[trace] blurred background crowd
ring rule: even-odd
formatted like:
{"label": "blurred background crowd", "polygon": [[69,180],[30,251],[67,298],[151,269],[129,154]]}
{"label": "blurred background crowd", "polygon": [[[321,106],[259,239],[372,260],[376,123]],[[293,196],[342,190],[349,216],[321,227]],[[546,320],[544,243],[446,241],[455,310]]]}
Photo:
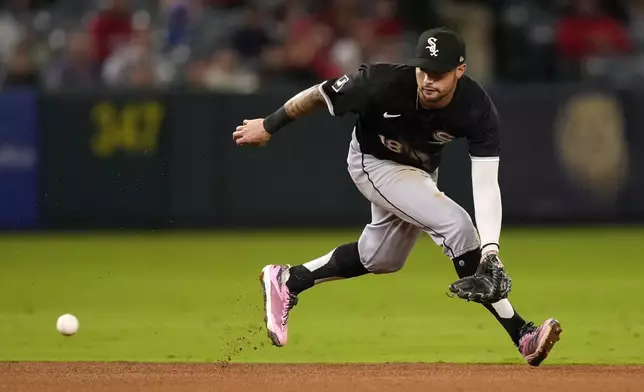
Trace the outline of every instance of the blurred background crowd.
{"label": "blurred background crowd", "polygon": [[167,88],[191,87],[249,93],[286,83],[304,85],[352,71],[364,61],[402,61],[411,55],[418,32],[441,24],[460,32],[468,44],[468,72],[483,83],[552,83],[587,81],[620,86],[636,86],[644,81],[644,0],[260,0],[0,0],[0,85],[4,88],[19,86],[47,89],[122,88],[150,87]]}

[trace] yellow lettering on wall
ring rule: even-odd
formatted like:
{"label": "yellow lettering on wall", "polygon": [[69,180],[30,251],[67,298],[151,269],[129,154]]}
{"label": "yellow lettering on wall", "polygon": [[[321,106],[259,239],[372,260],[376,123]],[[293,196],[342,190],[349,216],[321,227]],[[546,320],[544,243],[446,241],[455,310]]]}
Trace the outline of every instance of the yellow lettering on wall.
{"label": "yellow lettering on wall", "polygon": [[120,109],[110,102],[100,102],[92,108],[90,116],[95,127],[95,131],[90,141],[90,146],[93,152],[99,157],[106,158],[111,156],[118,151],[139,154],[155,153],[158,148],[160,131],[164,115],[164,107],[157,101],[145,101],[143,102],[127,103]]}

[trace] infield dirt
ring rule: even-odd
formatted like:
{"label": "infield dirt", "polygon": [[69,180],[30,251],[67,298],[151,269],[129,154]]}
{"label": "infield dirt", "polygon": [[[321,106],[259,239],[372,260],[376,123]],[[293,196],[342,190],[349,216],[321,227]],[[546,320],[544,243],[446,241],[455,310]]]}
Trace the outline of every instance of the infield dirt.
{"label": "infield dirt", "polygon": [[172,391],[193,392],[217,391],[238,392],[279,392],[293,390],[311,392],[329,391],[338,392],[344,391],[357,392],[415,391],[540,392],[546,391],[585,392],[635,392],[644,390],[644,366],[543,366],[535,369],[525,365],[463,365],[441,364],[325,364],[321,365],[247,364],[158,364],[136,363],[66,363],[6,362],[0,364],[0,390],[15,392],[66,392],[89,391],[95,392],[116,391],[120,392],[149,391],[168,392]]}

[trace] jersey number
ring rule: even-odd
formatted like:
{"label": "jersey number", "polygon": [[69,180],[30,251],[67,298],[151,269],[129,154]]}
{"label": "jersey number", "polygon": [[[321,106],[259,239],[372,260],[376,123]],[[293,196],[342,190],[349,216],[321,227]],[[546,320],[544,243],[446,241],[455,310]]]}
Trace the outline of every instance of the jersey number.
{"label": "jersey number", "polygon": [[379,136],[383,145],[390,150],[396,153],[402,153],[403,151],[403,144],[395,140],[385,138],[384,136],[380,135]]}

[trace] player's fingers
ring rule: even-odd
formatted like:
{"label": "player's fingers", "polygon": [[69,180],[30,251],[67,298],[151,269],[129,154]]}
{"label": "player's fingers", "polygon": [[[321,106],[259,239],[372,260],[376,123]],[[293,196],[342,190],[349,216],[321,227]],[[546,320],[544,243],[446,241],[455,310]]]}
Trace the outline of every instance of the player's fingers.
{"label": "player's fingers", "polygon": [[244,129],[246,127],[243,125],[238,126],[236,127],[236,131],[240,131]]}
{"label": "player's fingers", "polygon": [[233,135],[233,140],[239,139],[239,138],[243,137],[244,133],[244,131],[242,130],[238,130],[234,132],[233,131],[232,137]]}
{"label": "player's fingers", "polygon": [[247,125],[249,121],[250,120],[244,119],[243,121],[243,125]]}
{"label": "player's fingers", "polygon": [[247,135],[240,135],[235,141],[238,146],[248,144],[253,142],[249,139]]}

